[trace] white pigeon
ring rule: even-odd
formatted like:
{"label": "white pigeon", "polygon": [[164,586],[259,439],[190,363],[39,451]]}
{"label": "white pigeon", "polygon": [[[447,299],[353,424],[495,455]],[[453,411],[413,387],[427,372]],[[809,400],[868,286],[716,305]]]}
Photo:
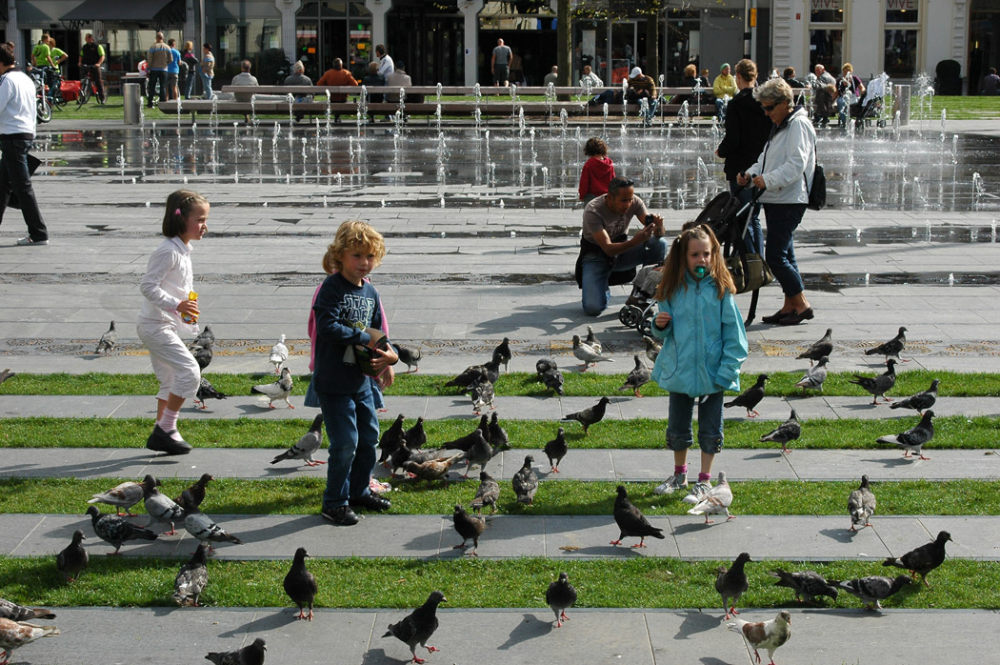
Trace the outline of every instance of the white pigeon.
{"label": "white pigeon", "polygon": [[580,360],[583,364],[580,369],[581,372],[586,371],[590,366],[602,361],[607,362],[614,362],[613,359],[602,356],[600,352],[590,345],[580,339],[579,335],[573,335],[573,353],[576,358]]}
{"label": "white pigeon", "polygon": [[184,510],[174,501],[159,491],[157,487],[158,481],[152,475],[147,475],[142,484],[144,499],[144,504],[151,519],[146,526],[147,528],[157,521],[170,524],[170,530],[163,535],[175,535],[174,523],[181,521],[184,517]]}
{"label": "white pigeon", "polygon": [[728,510],[733,500],[733,495],[724,471],[720,471],[716,485],[708,490],[700,499],[696,505],[686,512],[693,515],[705,515],[705,524],[711,524],[712,520],[707,516],[711,514],[725,514],[728,520],[734,519],[736,515],[731,515]]}
{"label": "white pigeon", "polygon": [[655,363],[662,346],[662,344],[652,337],[648,335],[644,335],[643,338],[647,357],[651,362]]}
{"label": "white pigeon", "polygon": [[806,373],[794,386],[802,388],[803,392],[809,389],[818,390],[822,393],[822,386],[827,377],[827,370],[826,365],[830,359],[826,356],[822,356],[819,360],[817,364],[809,368]]}
{"label": "white pigeon", "polygon": [[285,459],[301,459],[305,461],[305,465],[310,466],[323,464],[327,462],[314,460],[312,456],[321,448],[322,440],[323,414],[317,414],[308,432],[301,437],[296,443],[287,450],[275,457],[270,464],[274,464]]}
{"label": "white pigeon", "polygon": [[281,372],[282,367],[287,361],[289,353],[288,349],[284,343],[286,338],[285,334],[281,334],[279,341],[272,346],[269,356],[269,360],[275,367],[275,373],[277,374]]}
{"label": "white pigeon", "polygon": [[131,481],[126,481],[103,493],[93,494],[93,498],[89,499],[87,504],[103,503],[114,506],[118,509],[116,514],[121,515],[121,509],[125,510],[127,516],[133,516],[129,509],[143,499],[143,488],[141,484]]}
{"label": "white pigeon", "polygon": [[277,400],[284,400],[289,409],[294,409],[288,399],[293,387],[293,382],[290,371],[287,367],[282,367],[279,380],[272,383],[256,385],[251,390],[251,394],[262,394],[269,398],[269,408],[275,408],[273,402]]}
{"label": "white pigeon", "polygon": [[118,335],[115,326],[115,322],[112,320],[109,328],[102,336],[98,342],[96,348],[95,353],[100,354],[109,354],[113,352],[118,342]]}
{"label": "white pigeon", "polygon": [[761,660],[757,649],[766,649],[770,660],[769,665],[774,665],[773,655],[775,650],[787,642],[791,635],[790,624],[790,613],[786,610],[781,610],[774,619],[763,622],[751,622],[738,618],[734,621],[727,624],[728,629],[741,633],[753,649],[758,664]]}

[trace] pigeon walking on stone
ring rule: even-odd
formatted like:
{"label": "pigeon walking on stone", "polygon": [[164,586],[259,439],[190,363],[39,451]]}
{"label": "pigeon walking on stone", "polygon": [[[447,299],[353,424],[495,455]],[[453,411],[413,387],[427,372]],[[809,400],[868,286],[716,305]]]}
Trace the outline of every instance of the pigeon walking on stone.
{"label": "pigeon walking on stone", "polygon": [[763,398],[765,394],[765,384],[768,378],[768,374],[760,374],[757,379],[754,385],[749,388],[732,400],[724,403],[724,407],[738,406],[746,409],[748,418],[758,417],[759,413],[755,408]]}
{"label": "pigeon walking on stone", "polygon": [[3,598],[0,598],[0,618],[6,619],[17,622],[31,621],[35,619],[55,619],[56,615],[52,611],[42,608],[32,608],[19,605]]}
{"label": "pigeon walking on stone", "polygon": [[762,661],[758,650],[767,650],[770,665],[775,665],[773,655],[776,649],[786,643],[791,635],[790,625],[791,619],[790,613],[786,610],[780,610],[774,619],[763,622],[749,622],[739,618],[727,625],[729,629],[740,633],[752,647],[758,664]]}
{"label": "pigeon walking on stone", "polygon": [[118,336],[115,325],[115,321],[111,320],[109,329],[100,337],[95,350],[95,354],[108,354],[113,353],[118,343]]}
{"label": "pigeon walking on stone", "polygon": [[463,478],[467,478],[472,465],[474,464],[480,466],[481,470],[486,468],[485,466],[493,456],[493,451],[492,447],[483,434],[482,430],[477,429],[478,436],[473,442],[465,453],[464,458],[467,463],[466,469]]}
{"label": "pigeon walking on stone", "polygon": [[591,326],[587,324],[587,336],[583,341],[598,353],[602,353],[603,349],[603,345],[596,337]]}
{"label": "pigeon walking on stone", "polygon": [[539,482],[537,476],[532,468],[533,460],[533,456],[527,455],[521,468],[516,472],[512,478],[512,486],[518,502],[532,505],[534,496],[538,488]]}
{"label": "pigeon walking on stone", "polygon": [[470,396],[473,404],[474,414],[479,415],[484,408],[488,406],[491,410],[495,409],[494,401],[495,395],[494,383],[488,381],[475,383],[470,390]]}
{"label": "pigeon walking on stone", "polygon": [[481,439],[486,439],[489,428],[489,420],[487,416],[483,415],[480,420],[477,428],[470,433],[454,440],[442,443],[440,448],[451,450],[458,450],[466,452],[476,443]]}
{"label": "pigeon walking on stone", "polygon": [[832,337],[832,329],[828,328],[822,338],[808,347],[805,351],[796,357],[796,359],[809,359],[811,367],[814,361],[819,361],[821,358],[830,356],[833,350]]}
{"label": "pigeon walking on stone", "polygon": [[416,423],[404,432],[404,438],[407,446],[411,451],[420,449],[427,441],[427,437],[424,428],[424,421],[423,417],[418,417]]}
{"label": "pigeon walking on stone", "polygon": [[117,507],[117,515],[122,515],[121,510],[124,509],[127,516],[135,516],[128,510],[144,498],[142,484],[130,481],[126,481],[103,493],[95,494],[87,503],[91,504],[102,503]]}
{"label": "pigeon walking on stone", "polygon": [[213,346],[216,341],[216,338],[212,330],[210,325],[205,325],[191,344],[206,346]]}
{"label": "pigeon walking on stone", "polygon": [[209,366],[213,358],[213,350],[211,342],[190,344],[188,348],[198,364],[200,369],[203,371]]}
{"label": "pigeon walking on stone", "polygon": [[649,360],[655,364],[659,353],[662,348],[662,344],[654,338],[648,335],[643,335],[643,339],[646,355]]}
{"label": "pigeon walking on stone", "polygon": [[882,576],[871,576],[838,582],[830,579],[830,583],[862,600],[865,604],[867,609],[882,609],[881,601],[888,598],[910,583],[910,578],[905,575],[898,575],[895,579]]}
{"label": "pigeon walking on stone", "polygon": [[7,664],[14,650],[44,637],[58,636],[60,632],[56,626],[44,626],[26,622],[18,622],[0,617],[0,651],[3,655],[3,659],[0,663]]}
{"label": "pigeon walking on stone", "polygon": [[540,374],[539,377],[546,388],[553,391],[559,395],[564,395],[564,376],[558,368],[554,368]]}
{"label": "pigeon walking on stone", "polygon": [[838,596],[838,590],[836,586],[832,585],[816,572],[810,570],[793,572],[787,572],[779,568],[772,571],[771,575],[780,579],[774,586],[786,587],[793,590],[796,600],[803,600],[809,603],[815,603],[817,597],[828,596],[835,600]]}
{"label": "pigeon walking on stone", "polygon": [[915,410],[922,415],[924,411],[931,408],[936,402],[938,388],[940,381],[937,379],[933,379],[930,387],[926,390],[901,400],[897,401],[890,405],[890,409],[904,408]]}
{"label": "pigeon walking on stone", "polygon": [[628,375],[623,385],[617,389],[620,391],[628,389],[633,390],[634,396],[638,398],[642,397],[638,390],[651,380],[651,371],[640,359],[639,355],[633,355],[635,365]]}
{"label": "pigeon walking on stone", "polygon": [[229,396],[219,391],[202,375],[194,400],[195,404],[200,403],[199,408],[203,410],[207,409],[206,401],[208,398],[221,400],[225,399]]}
{"label": "pigeon walking on stone", "polygon": [[282,333],[279,339],[271,348],[269,354],[269,362],[275,366],[275,374],[279,374],[283,366],[288,361],[289,352],[285,342],[286,336]]}
{"label": "pigeon walking on stone", "polygon": [[715,584],[716,591],[720,593],[726,620],[739,613],[735,606],[744,592],[748,589],[748,579],[744,569],[746,563],[753,562],[747,552],[741,552],[729,568],[719,567]]}
{"label": "pigeon walking on stone", "polygon": [[568,453],[568,446],[566,442],[563,427],[559,427],[557,431],[556,438],[547,442],[544,447],[544,451],[549,461],[551,469],[550,473],[559,473],[558,466],[563,458]]}
{"label": "pigeon walking on stone", "polygon": [[934,416],[933,410],[926,410],[917,425],[910,429],[895,435],[885,435],[875,440],[879,443],[893,444],[904,450],[904,458],[910,458],[911,453],[915,453],[921,460],[930,460],[922,452],[922,447],[932,439],[934,434],[934,429],[932,420]]}
{"label": "pigeon walking on stone", "polygon": [[[295,552],[291,568],[284,578],[283,585],[285,592],[298,607],[296,618],[312,621],[314,617],[313,606],[318,587],[315,576],[306,569],[305,560],[308,556],[305,547],[299,547]],[[308,615],[304,612],[308,606]]]}
{"label": "pigeon walking on stone", "polygon": [[716,484],[698,498],[694,507],[688,510],[688,514],[705,516],[705,525],[713,522],[708,516],[712,514],[725,514],[728,521],[737,517],[729,512],[733,499],[731,488],[726,478],[726,473],[720,470]]}
{"label": "pigeon walking on stone", "polygon": [[422,357],[422,354],[419,348],[413,348],[392,342],[397,352],[400,361],[407,365],[407,373],[419,371],[419,363]]}
{"label": "pigeon walking on stone", "polygon": [[666,539],[661,528],[653,527],[639,509],[630,502],[625,487],[620,484],[617,488],[617,496],[615,500],[613,514],[620,531],[619,538],[609,543],[616,546],[622,544],[622,540],[627,537],[640,537],[640,543],[631,546],[635,548],[641,548],[646,547],[644,543],[645,537],[650,536],[660,539]]}
{"label": "pigeon walking on stone", "polygon": [[853,380],[847,381],[852,384],[858,385],[866,391],[873,395],[873,405],[878,405],[878,397],[882,396],[885,402],[893,401],[884,394],[893,388],[896,380],[896,376],[894,368],[896,361],[890,358],[886,362],[888,370],[884,373],[875,377],[865,377],[855,374]]}
{"label": "pigeon walking on stone", "polygon": [[63,574],[64,578],[67,582],[73,582],[86,568],[89,563],[89,554],[83,546],[81,541],[86,538],[82,530],[76,529],[73,534],[71,543],[58,554],[56,560],[57,569]]}
{"label": "pigeon walking on stone", "polygon": [[500,487],[497,481],[485,471],[481,471],[480,476],[480,483],[477,489],[476,495],[470,505],[478,515],[486,505],[491,506],[491,514],[496,512],[496,504],[498,500],[500,492]]}
{"label": "pigeon walking on stone", "polygon": [[558,580],[550,583],[546,592],[546,602],[555,614],[557,628],[562,627],[562,621],[569,620],[565,610],[573,606],[577,599],[577,593],[575,588],[569,583],[567,573],[561,571]]}
{"label": "pigeon walking on stone", "polygon": [[770,432],[759,439],[762,442],[769,441],[776,442],[781,444],[783,453],[791,453],[786,444],[799,438],[801,433],[801,427],[794,409],[792,409],[788,420],[787,420]]}
{"label": "pigeon walking on stone", "polygon": [[424,659],[417,657],[416,650],[417,645],[423,646],[430,654],[440,650],[436,647],[425,644],[437,629],[439,624],[436,612],[439,603],[448,601],[441,591],[433,591],[423,605],[397,623],[389,625],[387,631],[382,637],[394,636],[409,646],[413,657],[412,662],[419,664],[424,663]]}
{"label": "pigeon walking on stone", "polygon": [[230,534],[207,515],[194,506],[185,503],[184,508],[187,514],[184,520],[184,525],[188,533],[203,543],[207,544],[209,553],[214,552],[213,542],[230,542],[236,544],[242,544],[241,540],[234,535]]}
{"label": "pigeon walking on stone", "polygon": [[90,506],[85,513],[92,518],[92,524],[96,534],[104,541],[115,547],[115,551],[108,555],[117,555],[123,543],[129,540],[157,540],[157,534],[147,529],[133,525],[124,518],[111,514],[102,515],[96,506]]}
{"label": "pigeon walking on stone", "polygon": [[595,365],[599,362],[614,362],[613,359],[605,357],[596,349],[580,339],[579,335],[573,335],[573,355],[583,363],[580,368],[580,372],[585,372],[589,367]]}
{"label": "pigeon walking on stone", "polygon": [[561,419],[564,420],[576,420],[581,423],[585,436],[588,432],[589,426],[600,422],[605,416],[607,406],[610,400],[606,397],[602,397],[593,407],[586,408],[580,411],[568,414]]}
{"label": "pigeon walking on stone", "polygon": [[182,506],[188,506],[199,507],[205,498],[207,484],[215,479],[210,473],[203,473],[197,481],[184,490],[173,500],[178,504]]}
{"label": "pigeon walking on stone", "polygon": [[884,355],[887,360],[891,357],[903,362],[908,362],[909,360],[905,360],[900,357],[900,354],[904,348],[906,339],[905,337],[906,327],[899,327],[897,335],[888,341],[865,351],[865,355]]}
{"label": "pigeon walking on stone", "polygon": [[146,475],[142,484],[144,495],[144,504],[151,521],[146,525],[147,529],[155,522],[169,523],[171,529],[162,535],[175,535],[174,524],[185,518],[185,510],[170,498],[160,492],[157,486],[160,482],[151,475]]}
{"label": "pigeon walking on stone", "polygon": [[313,459],[313,455],[320,449],[322,442],[323,415],[317,413],[308,431],[294,444],[287,450],[275,457],[270,463],[275,464],[280,461],[288,459],[303,459],[306,466],[315,466],[326,462]]}
{"label": "pigeon walking on stone", "polygon": [[210,661],[216,665],[263,665],[265,656],[266,648],[265,641],[261,638],[256,638],[252,643],[239,649],[227,652],[211,652],[206,655],[205,659]]}
{"label": "pigeon walking on stone", "polygon": [[435,459],[422,462],[418,462],[411,459],[403,464],[403,469],[418,479],[430,481],[444,479],[453,464],[464,457],[465,452],[460,452],[452,457],[441,459]]}
{"label": "pigeon walking on stone", "polygon": [[877,504],[875,496],[870,487],[868,475],[863,475],[859,487],[851,491],[848,501],[848,508],[852,523],[849,531],[854,532],[860,528],[871,527],[870,518],[874,514]]}
{"label": "pigeon walking on stone", "polygon": [[930,588],[926,578],[929,573],[941,565],[945,558],[945,542],[952,540],[950,534],[946,531],[940,531],[934,541],[918,547],[897,558],[889,557],[883,562],[883,566],[893,566],[910,571],[911,577],[915,579],[918,573],[924,585]]}
{"label": "pigeon walking on stone", "polygon": [[379,441],[378,446],[381,451],[378,462],[385,465],[393,453],[405,440],[405,431],[403,427],[404,420],[404,416],[401,412],[389,427],[381,435]]}
{"label": "pigeon walking on stone", "polygon": [[509,363],[512,357],[508,338],[504,337],[501,343],[494,348],[492,356],[492,360],[504,365],[505,371],[509,373]]}
{"label": "pigeon walking on stone", "polygon": [[828,356],[821,356],[818,360],[816,365],[810,367],[805,374],[794,386],[801,388],[804,394],[807,390],[817,390],[822,392],[823,386],[828,374],[827,365],[829,361]]}
{"label": "pigeon walking on stone", "polygon": [[460,543],[452,548],[465,550],[467,546],[466,543],[469,539],[473,539],[473,546],[472,550],[466,553],[472,556],[477,556],[478,542],[479,537],[485,529],[486,525],[485,519],[478,515],[469,515],[461,504],[456,504],[453,513],[453,521],[455,530],[464,540]]}
{"label": "pigeon walking on stone", "polygon": [[293,388],[293,381],[290,370],[286,367],[283,367],[280,372],[280,378],[273,383],[256,385],[251,390],[251,394],[261,394],[266,396],[269,400],[268,408],[275,408],[273,402],[277,400],[284,400],[289,409],[295,409],[288,400]]}
{"label": "pigeon walking on stone", "polygon": [[208,582],[207,559],[207,549],[205,544],[199,543],[190,560],[182,565],[175,579],[174,586],[173,600],[179,606],[183,607],[187,606],[198,607],[200,596]]}

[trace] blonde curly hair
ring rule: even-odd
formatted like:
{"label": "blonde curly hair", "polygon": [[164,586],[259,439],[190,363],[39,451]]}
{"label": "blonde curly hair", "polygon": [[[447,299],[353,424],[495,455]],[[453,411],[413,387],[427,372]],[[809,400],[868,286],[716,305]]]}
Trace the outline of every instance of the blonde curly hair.
{"label": "blonde curly hair", "polygon": [[373,268],[380,264],[386,253],[386,249],[383,236],[370,225],[360,220],[349,220],[342,223],[337,230],[334,240],[328,247],[322,261],[323,270],[329,275],[342,269],[342,257],[344,253],[356,249],[360,249],[375,255],[375,264]]}

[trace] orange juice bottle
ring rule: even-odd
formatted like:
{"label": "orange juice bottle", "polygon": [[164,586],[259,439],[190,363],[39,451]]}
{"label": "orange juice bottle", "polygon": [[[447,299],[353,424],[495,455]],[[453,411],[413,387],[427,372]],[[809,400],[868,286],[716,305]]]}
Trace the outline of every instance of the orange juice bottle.
{"label": "orange juice bottle", "polygon": [[[192,314],[185,312],[181,312],[181,318],[185,323],[192,324],[197,322],[198,318],[197,314]],[[194,291],[190,291],[188,295],[189,300],[197,301],[198,297],[198,293]]]}

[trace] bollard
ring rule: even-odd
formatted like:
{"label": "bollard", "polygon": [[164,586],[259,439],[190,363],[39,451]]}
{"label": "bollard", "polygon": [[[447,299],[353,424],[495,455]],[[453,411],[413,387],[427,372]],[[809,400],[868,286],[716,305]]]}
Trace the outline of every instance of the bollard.
{"label": "bollard", "polygon": [[908,126],[910,109],[910,94],[911,86],[906,84],[897,84],[893,86],[893,117],[898,110],[899,114],[899,126]]}
{"label": "bollard", "polygon": [[141,87],[138,83],[125,83],[123,89],[124,124],[137,125],[140,123],[140,105],[142,104]]}

